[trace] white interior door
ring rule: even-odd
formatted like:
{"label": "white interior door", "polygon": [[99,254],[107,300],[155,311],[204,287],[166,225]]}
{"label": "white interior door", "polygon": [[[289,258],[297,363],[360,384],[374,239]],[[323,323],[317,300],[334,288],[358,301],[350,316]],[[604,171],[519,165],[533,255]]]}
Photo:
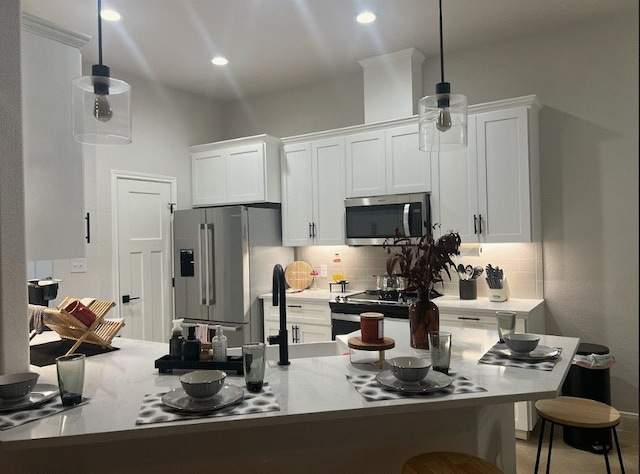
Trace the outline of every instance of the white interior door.
{"label": "white interior door", "polygon": [[120,315],[125,319],[125,326],[121,333],[123,337],[161,342],[166,342],[169,337],[169,327],[173,312],[171,284],[172,273],[171,240],[171,220],[170,203],[172,202],[174,182],[132,177],[117,177],[117,210],[118,268]]}

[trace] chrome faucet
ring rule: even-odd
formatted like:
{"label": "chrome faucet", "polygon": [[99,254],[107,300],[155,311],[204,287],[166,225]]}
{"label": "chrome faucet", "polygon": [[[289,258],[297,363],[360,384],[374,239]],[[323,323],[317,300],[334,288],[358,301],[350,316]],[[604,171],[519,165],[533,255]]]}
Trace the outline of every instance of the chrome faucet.
{"label": "chrome faucet", "polygon": [[279,312],[280,328],[277,336],[269,336],[268,339],[269,344],[279,344],[279,360],[278,365],[290,365],[288,358],[288,332],[286,328],[286,300],[285,291],[286,287],[284,271],[280,264],[275,264],[273,271],[272,287],[273,301],[273,306],[279,306]]}

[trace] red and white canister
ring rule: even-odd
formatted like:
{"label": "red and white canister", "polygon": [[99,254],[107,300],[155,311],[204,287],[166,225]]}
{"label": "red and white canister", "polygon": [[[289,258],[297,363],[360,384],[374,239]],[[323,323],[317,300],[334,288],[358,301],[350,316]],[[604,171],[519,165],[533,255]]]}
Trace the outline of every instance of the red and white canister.
{"label": "red and white canister", "polygon": [[360,320],[361,338],[364,343],[379,343],[383,342],[384,334],[384,317],[383,313],[371,312],[360,313]]}

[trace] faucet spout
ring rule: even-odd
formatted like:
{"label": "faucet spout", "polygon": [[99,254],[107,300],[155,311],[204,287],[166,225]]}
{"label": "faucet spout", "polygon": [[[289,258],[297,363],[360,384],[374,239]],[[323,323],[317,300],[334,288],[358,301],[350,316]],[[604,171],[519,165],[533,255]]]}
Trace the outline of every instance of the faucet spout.
{"label": "faucet spout", "polygon": [[279,344],[279,360],[278,365],[291,365],[288,356],[288,332],[286,328],[286,295],[285,291],[286,287],[284,271],[280,264],[275,264],[273,271],[272,286],[273,306],[279,306],[279,318],[280,326],[278,336],[269,336],[268,339],[269,344]]}

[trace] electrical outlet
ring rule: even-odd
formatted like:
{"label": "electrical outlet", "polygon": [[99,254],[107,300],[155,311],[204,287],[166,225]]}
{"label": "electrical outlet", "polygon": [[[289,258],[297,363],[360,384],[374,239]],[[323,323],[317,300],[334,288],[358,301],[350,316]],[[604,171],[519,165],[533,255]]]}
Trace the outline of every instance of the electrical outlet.
{"label": "electrical outlet", "polygon": [[86,259],[84,258],[78,258],[74,259],[71,259],[71,268],[70,272],[73,273],[86,273]]}
{"label": "electrical outlet", "polygon": [[326,278],[327,276],[327,266],[326,264],[322,264],[321,266],[320,264],[320,276]]}

